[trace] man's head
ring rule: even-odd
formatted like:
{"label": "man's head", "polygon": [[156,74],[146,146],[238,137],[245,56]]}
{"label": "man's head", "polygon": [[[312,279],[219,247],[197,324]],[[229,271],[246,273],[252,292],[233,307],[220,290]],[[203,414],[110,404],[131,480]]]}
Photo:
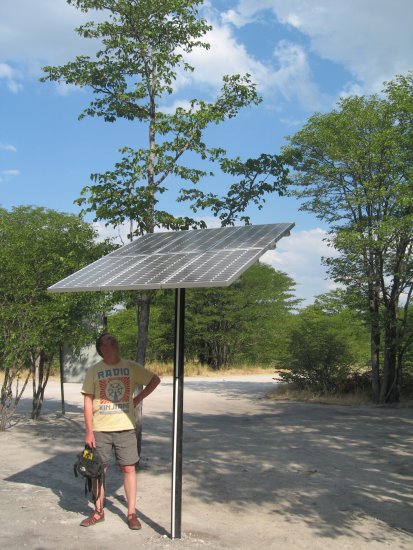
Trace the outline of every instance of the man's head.
{"label": "man's head", "polygon": [[119,349],[118,343],[115,337],[109,333],[102,333],[96,340],[96,349],[98,354],[106,360],[112,361],[118,359]]}

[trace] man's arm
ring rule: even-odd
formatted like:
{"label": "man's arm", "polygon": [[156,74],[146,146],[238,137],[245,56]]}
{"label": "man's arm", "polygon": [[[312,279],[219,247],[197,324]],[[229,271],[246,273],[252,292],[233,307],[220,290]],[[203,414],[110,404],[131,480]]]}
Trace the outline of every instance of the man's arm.
{"label": "man's arm", "polygon": [[134,407],[136,407],[140,402],[154,391],[159,384],[160,383],[160,379],[157,375],[153,375],[150,381],[145,387],[138,395],[134,397],[133,402]]}
{"label": "man's arm", "polygon": [[95,437],[94,438],[93,427],[93,394],[84,394],[84,416],[86,433],[85,436],[85,444],[93,448],[96,446]]}

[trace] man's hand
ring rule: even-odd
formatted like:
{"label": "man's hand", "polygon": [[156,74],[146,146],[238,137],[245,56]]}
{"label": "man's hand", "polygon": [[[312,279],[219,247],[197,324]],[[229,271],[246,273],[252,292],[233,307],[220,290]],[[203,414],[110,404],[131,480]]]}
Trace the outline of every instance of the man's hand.
{"label": "man's hand", "polygon": [[96,447],[96,443],[95,438],[93,431],[91,433],[87,432],[86,431],[85,440],[85,445],[91,447],[91,448],[95,448]]}
{"label": "man's hand", "polygon": [[139,403],[143,401],[143,399],[152,393],[159,384],[160,383],[160,379],[157,375],[153,375],[153,376],[150,381],[146,386],[138,395],[134,397],[133,402],[134,407],[137,407]]}

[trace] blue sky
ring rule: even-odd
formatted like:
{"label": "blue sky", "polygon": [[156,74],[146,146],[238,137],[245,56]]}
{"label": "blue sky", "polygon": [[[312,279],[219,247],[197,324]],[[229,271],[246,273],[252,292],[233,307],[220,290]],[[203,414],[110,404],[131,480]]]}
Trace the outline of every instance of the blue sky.
{"label": "blue sky", "polygon": [[[288,135],[295,133],[313,113],[331,110],[342,95],[379,93],[384,82],[413,68],[413,2],[408,0],[214,0],[205,4],[203,13],[213,25],[213,31],[206,37],[212,49],[194,51],[189,60],[196,70],[191,74],[179,75],[177,92],[165,101],[165,107],[170,109],[194,97],[215,98],[223,74],[250,72],[264,100],[259,107],[245,110],[237,119],[208,131],[209,143],[224,146],[229,154],[248,158],[264,152],[277,153]],[[144,146],[142,129],[124,121],[110,124],[91,118],[78,121],[78,114],[88,105],[89,91],[39,82],[42,66],[63,64],[78,54],[93,54],[94,44],[79,38],[73,29],[90,17],[67,5],[65,0],[3,0],[0,4],[0,206],[8,208],[25,203],[76,213],[80,210],[73,202],[89,182],[89,173],[110,170],[119,158],[118,149],[123,146]],[[314,296],[335,287],[327,278],[319,259],[330,252],[323,240],[327,228],[311,215],[299,211],[299,205],[294,199],[270,197],[262,211],[250,210],[253,224],[295,221],[296,226],[291,236],[282,240],[275,251],[267,253],[265,260],[292,276],[297,282],[297,295],[310,302]],[[173,212],[187,214],[186,205],[176,204],[172,192],[166,195],[164,206]],[[203,185],[217,190],[224,185],[222,179],[216,177],[214,182],[208,180]],[[217,223],[206,214],[210,227]],[[99,225],[102,234],[109,230]]]}

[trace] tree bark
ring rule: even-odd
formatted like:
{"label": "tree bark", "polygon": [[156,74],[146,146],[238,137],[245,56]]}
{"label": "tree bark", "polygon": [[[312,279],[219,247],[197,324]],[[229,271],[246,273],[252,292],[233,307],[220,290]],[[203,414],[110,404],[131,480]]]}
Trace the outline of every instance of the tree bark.
{"label": "tree bark", "polygon": [[380,334],[379,311],[378,299],[373,288],[369,288],[370,297],[369,298],[369,306],[371,319],[370,328],[371,367],[373,400],[376,404],[380,402],[381,383],[380,378]]}
{"label": "tree bark", "polygon": [[[19,375],[21,371],[21,368],[14,369],[6,368],[4,374],[4,378],[0,394],[0,432],[6,430],[20,400],[28,383],[31,374],[30,370],[27,374],[21,388],[19,388]],[[15,394],[13,398],[13,383],[15,383]]]}
{"label": "tree bark", "polygon": [[31,418],[35,420],[39,419],[44,399],[44,393],[49,378],[51,366],[51,359],[46,362],[46,358],[44,353],[42,350],[34,361],[33,378],[33,397]]}
{"label": "tree bark", "polygon": [[390,302],[387,312],[385,335],[385,343],[384,364],[380,398],[380,403],[393,403],[399,401],[399,382],[397,372],[397,317],[396,308],[394,302]]}

